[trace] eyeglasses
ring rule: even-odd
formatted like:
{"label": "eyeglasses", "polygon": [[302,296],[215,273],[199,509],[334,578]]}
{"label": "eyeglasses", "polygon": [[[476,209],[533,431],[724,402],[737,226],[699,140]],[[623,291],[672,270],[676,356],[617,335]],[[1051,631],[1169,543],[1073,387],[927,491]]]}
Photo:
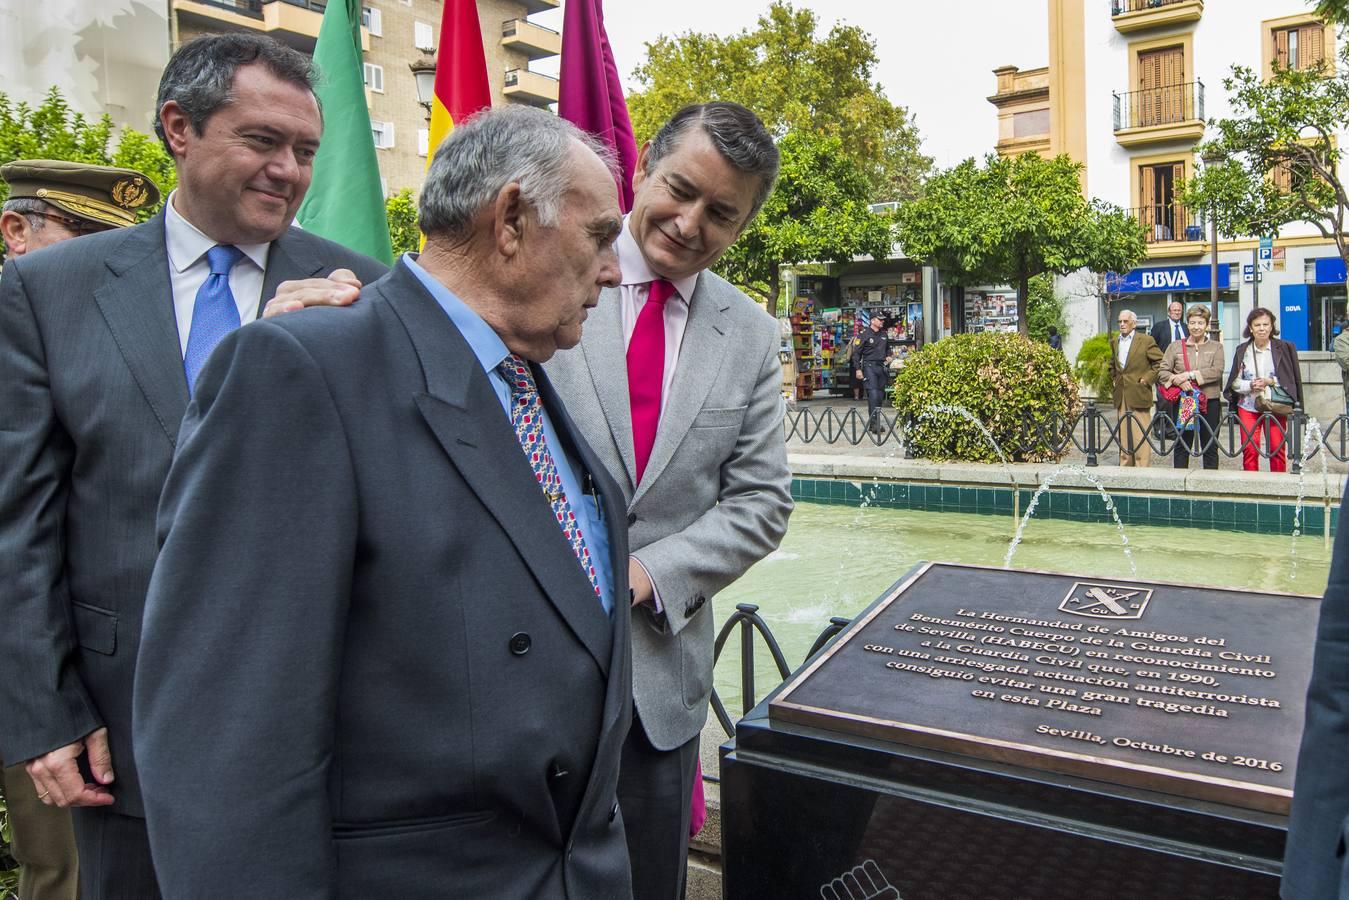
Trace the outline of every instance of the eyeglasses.
{"label": "eyeglasses", "polygon": [[103,232],[109,230],[114,226],[93,222],[88,220],[78,219],[47,212],[33,212],[32,214],[54,222],[60,225],[77,236],[83,236]]}

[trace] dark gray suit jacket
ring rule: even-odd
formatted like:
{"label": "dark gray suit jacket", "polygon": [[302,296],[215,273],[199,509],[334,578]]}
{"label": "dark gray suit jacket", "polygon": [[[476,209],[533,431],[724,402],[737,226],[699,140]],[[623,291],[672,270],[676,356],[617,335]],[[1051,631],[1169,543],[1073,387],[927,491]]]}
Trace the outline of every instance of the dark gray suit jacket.
{"label": "dark gray suit jacket", "polygon": [[1320,612],[1312,674],[1307,697],[1305,722],[1298,761],[1281,890],[1285,900],[1332,900],[1349,896],[1349,859],[1346,855],[1346,842],[1349,838],[1349,532],[1346,503],[1342,500],[1331,569]]}
{"label": "dark gray suit jacket", "polygon": [[[142,809],[131,745],[132,678],[145,594],[156,553],[155,510],[188,397],[170,284],[163,214],[140,226],[71,240],[7,262],[0,283],[0,583],[0,758],[17,763],[69,743],[105,724],[110,729],[116,811],[139,816]],[[341,265],[365,278],[379,277],[380,263],[293,228],[271,246],[262,299],[270,298],[281,281],[324,274]],[[254,474],[242,467],[235,472],[241,481]]]}
{"label": "dark gray suit jacket", "polygon": [[616,792],[620,750],[632,713],[623,495],[582,440],[540,369],[540,390],[561,440],[595,481],[610,535],[617,606],[607,617],[555,520],[485,373],[451,320],[403,264],[346,309],[318,309],[252,325],[226,338],[201,375],[164,493],[160,524],[166,538],[149,593],[135,689],[135,732],[156,869],[166,897],[257,898],[629,897],[629,866]]}

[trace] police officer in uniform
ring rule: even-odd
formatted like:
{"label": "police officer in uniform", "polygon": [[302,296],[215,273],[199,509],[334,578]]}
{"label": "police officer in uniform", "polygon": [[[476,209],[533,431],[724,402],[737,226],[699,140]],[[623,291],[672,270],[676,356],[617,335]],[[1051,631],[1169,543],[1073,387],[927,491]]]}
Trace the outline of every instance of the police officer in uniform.
{"label": "police officer in uniform", "polygon": [[886,381],[886,362],[889,350],[888,341],[883,332],[885,321],[877,314],[870,319],[869,327],[857,335],[852,344],[851,361],[856,379],[865,383],[868,407],[868,429],[878,434],[883,432],[879,411],[882,404]]}
{"label": "police officer in uniform", "polygon": [[[147,176],[134,170],[55,160],[18,160],[0,167],[0,178],[9,185],[9,195],[0,210],[0,234],[9,256],[19,256],[83,235],[136,224],[138,210],[155,208],[159,202],[159,190]],[[24,900],[74,900],[78,895],[78,862],[70,810],[43,804],[21,762],[3,769],[3,788],[12,830],[12,854],[22,867],[19,895]]]}

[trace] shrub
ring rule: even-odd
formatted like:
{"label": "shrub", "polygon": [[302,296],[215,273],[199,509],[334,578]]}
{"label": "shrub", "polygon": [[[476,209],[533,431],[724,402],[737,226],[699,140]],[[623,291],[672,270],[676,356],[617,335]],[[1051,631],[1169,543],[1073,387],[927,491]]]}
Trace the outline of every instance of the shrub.
{"label": "shrub", "polygon": [[995,462],[999,456],[976,426],[957,414],[941,412],[924,415],[933,406],[963,406],[986,427],[1008,458],[1017,461],[1054,461],[1061,457],[1035,428],[1023,429],[1023,422],[1044,424],[1048,433],[1055,416],[1070,418],[1079,414],[1082,405],[1063,353],[1015,333],[981,333],[958,335],[938,341],[911,355],[895,381],[894,393],[895,406],[909,423],[907,434],[915,453],[922,457]]}
{"label": "shrub", "polygon": [[1111,350],[1108,334],[1098,334],[1083,342],[1078,352],[1074,369],[1074,375],[1080,385],[1088,389],[1099,398],[1110,399],[1113,388],[1110,372],[1110,358]]}

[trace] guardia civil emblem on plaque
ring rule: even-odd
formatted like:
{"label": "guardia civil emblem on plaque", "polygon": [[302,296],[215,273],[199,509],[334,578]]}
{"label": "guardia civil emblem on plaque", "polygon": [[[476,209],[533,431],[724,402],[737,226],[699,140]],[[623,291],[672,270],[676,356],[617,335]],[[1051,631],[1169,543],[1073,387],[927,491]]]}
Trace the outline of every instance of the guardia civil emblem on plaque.
{"label": "guardia civil emblem on plaque", "polygon": [[1135,588],[1120,585],[1088,582],[1075,582],[1058,608],[1061,612],[1089,617],[1108,619],[1140,619],[1153,593],[1153,589]]}

